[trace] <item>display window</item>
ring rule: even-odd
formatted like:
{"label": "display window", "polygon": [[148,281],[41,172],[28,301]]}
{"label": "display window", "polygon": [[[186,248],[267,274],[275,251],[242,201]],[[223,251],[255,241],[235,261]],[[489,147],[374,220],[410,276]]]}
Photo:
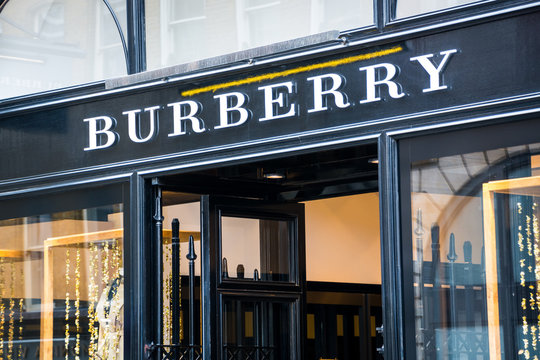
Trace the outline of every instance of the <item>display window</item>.
{"label": "display window", "polygon": [[538,223],[538,206],[540,138],[534,133],[534,121],[444,133],[401,141],[399,147],[403,171],[402,186],[403,193],[402,212],[406,217],[404,228],[403,244],[405,267],[405,303],[411,311],[405,320],[414,337],[410,336],[407,343],[418,359],[460,358],[519,359],[537,359],[540,355],[539,331],[540,327],[540,243]]}
{"label": "display window", "polygon": [[92,191],[86,193],[67,193],[54,196],[40,196],[26,200],[2,202],[0,244],[0,358],[5,359],[123,359],[124,329],[124,262],[123,204],[121,195],[115,194],[116,188],[104,188],[92,195]]}

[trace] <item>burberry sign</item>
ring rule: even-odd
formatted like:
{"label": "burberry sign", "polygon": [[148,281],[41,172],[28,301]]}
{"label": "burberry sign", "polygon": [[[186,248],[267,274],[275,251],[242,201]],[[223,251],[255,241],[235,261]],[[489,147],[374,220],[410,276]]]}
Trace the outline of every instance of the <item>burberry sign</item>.
{"label": "burberry sign", "polygon": [[407,57],[407,69],[415,69],[414,74],[404,74],[404,65],[390,61],[387,56],[404,51],[402,45],[374,52],[360,54],[252,76],[181,91],[177,99],[138,108],[123,109],[119,118],[107,113],[81,119],[87,126],[87,143],[83,150],[92,151],[113,147],[121,141],[136,143],[148,143],[156,140],[161,132],[166,134],[166,138],[173,139],[215,131],[240,127],[254,122],[263,123],[291,121],[303,117],[308,117],[327,112],[334,113],[352,109],[360,115],[363,107],[377,103],[384,103],[391,107],[390,102],[407,97],[448,90],[451,85],[445,79],[445,70],[459,52],[457,48]]}

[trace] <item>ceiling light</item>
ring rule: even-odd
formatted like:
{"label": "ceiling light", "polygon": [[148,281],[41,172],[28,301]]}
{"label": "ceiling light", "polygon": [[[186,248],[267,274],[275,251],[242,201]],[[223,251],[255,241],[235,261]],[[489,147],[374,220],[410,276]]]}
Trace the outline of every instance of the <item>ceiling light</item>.
{"label": "ceiling light", "polygon": [[264,177],[267,179],[284,179],[285,177],[286,176],[282,173],[278,172],[267,172],[269,173],[264,173]]}
{"label": "ceiling light", "polygon": [[369,159],[368,162],[368,163],[373,164],[379,164],[379,162],[378,158],[371,158],[373,159]]}

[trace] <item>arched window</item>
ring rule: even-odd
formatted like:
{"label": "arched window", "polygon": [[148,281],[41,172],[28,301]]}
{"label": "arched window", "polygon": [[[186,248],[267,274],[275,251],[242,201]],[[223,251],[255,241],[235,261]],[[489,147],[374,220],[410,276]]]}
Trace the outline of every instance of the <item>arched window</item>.
{"label": "arched window", "polygon": [[122,36],[118,28],[126,28],[126,10],[125,1],[119,0],[109,2],[100,0],[11,0],[0,3],[0,99],[55,89],[127,74],[126,61]]}

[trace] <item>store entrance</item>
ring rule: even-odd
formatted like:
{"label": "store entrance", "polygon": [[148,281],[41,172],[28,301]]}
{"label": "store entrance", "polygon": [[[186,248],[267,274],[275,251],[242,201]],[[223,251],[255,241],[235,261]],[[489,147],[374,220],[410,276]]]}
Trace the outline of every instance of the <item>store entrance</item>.
{"label": "store entrance", "polygon": [[377,183],[376,147],[372,144],[357,147],[229,166],[155,179],[154,184],[161,198],[162,222],[162,288],[161,354],[155,358],[197,359],[204,353],[204,359],[381,359],[376,349],[382,345],[382,339],[376,329],[382,325],[380,246]]}

